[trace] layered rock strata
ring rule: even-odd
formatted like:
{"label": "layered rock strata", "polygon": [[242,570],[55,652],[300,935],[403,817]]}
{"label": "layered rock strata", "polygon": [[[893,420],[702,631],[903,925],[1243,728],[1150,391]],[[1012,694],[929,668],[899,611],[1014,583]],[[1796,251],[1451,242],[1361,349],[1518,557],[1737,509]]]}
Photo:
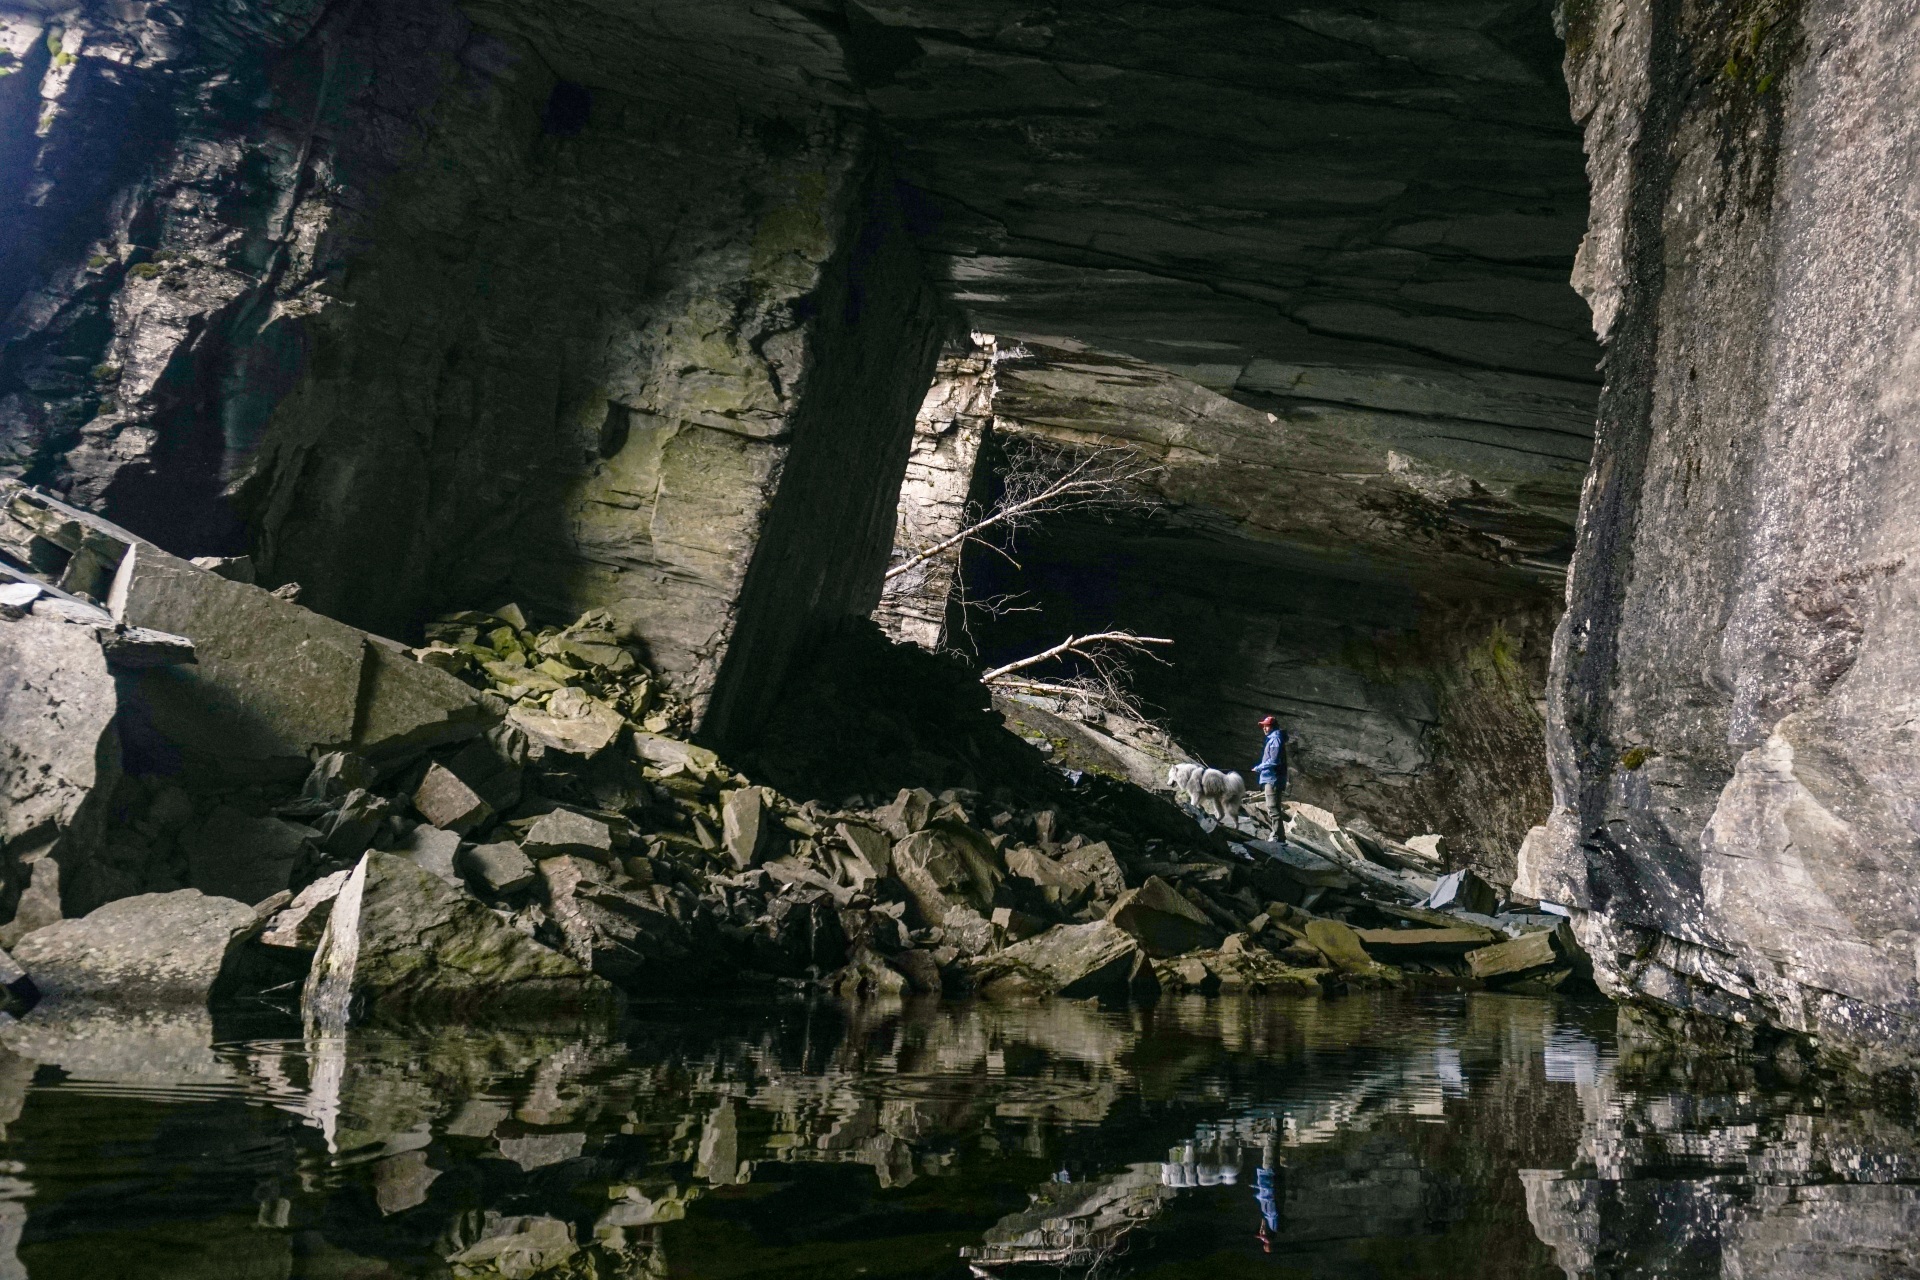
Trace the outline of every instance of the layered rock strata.
{"label": "layered rock strata", "polygon": [[1916,237],[1895,192],[1914,181],[1916,86],[1899,70],[1920,47],[1913,13],[1897,7],[1803,3],[1751,10],[1613,1],[1568,8],[1568,75],[1586,132],[1595,211],[1577,275],[1607,346],[1607,383],[1565,614],[1555,642],[1550,740],[1555,806],[1552,822],[1529,842],[1524,869],[1532,890],[1575,907],[1603,985],[1616,995],[1692,1015],[1790,1028],[1851,1049],[1909,1055],[1920,1048],[1914,862],[1920,831],[1912,800],[1920,780],[1912,707],[1920,672],[1911,638],[1920,615],[1911,497],[1920,478],[1909,424],[1920,390],[1915,329]]}
{"label": "layered rock strata", "polygon": [[452,599],[512,598],[568,618],[588,603],[622,603],[657,663],[722,730],[761,702],[797,639],[821,619],[871,609],[912,421],[943,328],[870,132],[829,85],[793,84],[765,66],[815,63],[803,35],[757,32],[774,47],[749,52],[727,26],[759,27],[748,14],[712,14],[719,67],[689,66],[664,42],[617,30],[591,54],[572,42],[600,20],[435,4],[329,10],[254,4],[166,23],[101,7],[8,18],[8,175],[18,227],[0,264],[0,308],[10,309],[0,390],[1,462],[186,554],[252,549],[267,584],[298,581],[321,613],[399,635]]}

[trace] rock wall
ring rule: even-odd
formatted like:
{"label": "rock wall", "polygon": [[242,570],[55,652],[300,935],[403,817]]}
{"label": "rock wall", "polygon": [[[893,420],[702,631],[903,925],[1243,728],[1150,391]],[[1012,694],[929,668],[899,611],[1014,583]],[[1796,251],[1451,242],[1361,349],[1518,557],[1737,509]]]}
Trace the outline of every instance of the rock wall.
{"label": "rock wall", "polygon": [[1915,943],[1920,921],[1920,787],[1913,709],[1920,666],[1912,641],[1920,611],[1914,513],[1920,470],[1910,425],[1920,394],[1920,237],[1897,193],[1912,188],[1920,145],[1920,91],[1905,71],[1920,48],[1920,22],[1909,6],[1678,4],[1607,0],[1569,7],[1566,38],[1575,113],[1586,124],[1594,219],[1576,271],[1608,350],[1598,445],[1583,504],[1567,611],[1556,638],[1550,739],[1555,817],[1528,845],[1525,872],[1539,893],[1580,908],[1582,932],[1609,992],[1695,1015],[1782,1026],[1847,1046],[1908,1054],[1920,1049]]}
{"label": "rock wall", "polygon": [[[942,350],[933,380],[915,420],[913,443],[899,497],[890,569],[898,567],[957,536],[967,524],[968,503],[984,436],[992,426],[997,341],[993,335],[974,333]],[[937,650],[945,638],[950,602],[963,547],[958,546],[887,578],[874,617],[893,639]]]}
{"label": "rock wall", "polygon": [[[308,603],[343,620],[403,637],[437,607],[512,599],[557,620],[609,603],[698,708],[719,697],[715,733],[753,709],[808,629],[829,616],[867,612],[888,545],[896,480],[943,326],[869,128],[820,84],[796,90],[808,49],[754,58],[716,29],[707,67],[684,66],[673,41],[619,28],[583,52],[591,13],[534,15],[441,3],[335,7],[258,4],[129,19],[106,7],[7,19],[16,72],[0,92],[14,145],[1,157],[21,227],[0,264],[0,307],[11,307],[0,374],[0,463],[185,554],[252,549],[267,582],[300,581]],[[758,23],[727,8],[702,21]],[[755,651],[752,663],[726,658],[739,640]]]}

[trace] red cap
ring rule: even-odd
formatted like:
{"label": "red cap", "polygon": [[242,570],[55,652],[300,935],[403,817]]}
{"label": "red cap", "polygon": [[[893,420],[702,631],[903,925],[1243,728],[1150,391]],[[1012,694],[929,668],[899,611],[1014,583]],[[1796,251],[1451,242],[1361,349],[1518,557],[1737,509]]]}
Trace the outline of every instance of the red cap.
{"label": "red cap", "polygon": [[1269,728],[1274,726],[1276,722],[1275,717],[1271,715],[1266,715],[1259,721],[1259,725],[1264,728]]}

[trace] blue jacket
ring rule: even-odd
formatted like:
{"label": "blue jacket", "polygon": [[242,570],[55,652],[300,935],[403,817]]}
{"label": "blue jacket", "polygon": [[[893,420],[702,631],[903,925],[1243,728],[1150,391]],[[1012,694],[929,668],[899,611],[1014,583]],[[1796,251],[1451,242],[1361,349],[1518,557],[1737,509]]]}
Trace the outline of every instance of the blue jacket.
{"label": "blue jacket", "polygon": [[1277,728],[1267,732],[1263,754],[1254,771],[1259,785],[1284,784],[1287,778],[1286,731]]}

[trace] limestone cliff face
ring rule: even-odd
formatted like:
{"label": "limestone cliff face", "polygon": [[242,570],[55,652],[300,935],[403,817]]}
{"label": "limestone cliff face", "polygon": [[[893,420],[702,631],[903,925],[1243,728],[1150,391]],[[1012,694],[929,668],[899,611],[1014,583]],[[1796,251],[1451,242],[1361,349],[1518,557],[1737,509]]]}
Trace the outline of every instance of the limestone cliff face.
{"label": "limestone cliff face", "polygon": [[1911,420],[1920,401],[1920,244],[1903,201],[1920,165],[1920,92],[1907,70],[1920,50],[1920,23],[1908,7],[1825,3],[1679,5],[1610,0],[1568,7],[1568,69],[1577,114],[1584,120],[1596,202],[1579,274],[1608,347],[1598,441],[1554,663],[1550,743],[1556,812],[1522,859],[1538,891],[1577,907],[1603,983],[1615,993],[1705,1015],[1784,1026],[1859,1047],[1920,1050],[1915,942],[1920,920],[1920,763],[1913,706],[1920,679],[1920,578],[1913,517],[1920,476]]}
{"label": "limestone cliff face", "polygon": [[436,607],[506,599],[561,617],[592,604],[612,605],[715,724],[748,712],[810,624],[870,607],[890,540],[894,489],[942,326],[868,127],[818,84],[796,91],[810,42],[760,77],[728,18],[777,43],[746,16],[716,10],[706,47],[718,66],[687,68],[674,41],[626,29],[581,49],[593,21],[428,1],[391,7],[262,3],[127,19],[108,6],[6,19],[9,215],[26,233],[8,237],[0,279],[10,319],[0,384],[0,465],[105,510],[182,553],[253,549],[269,581],[299,581],[317,609],[402,636]]}

